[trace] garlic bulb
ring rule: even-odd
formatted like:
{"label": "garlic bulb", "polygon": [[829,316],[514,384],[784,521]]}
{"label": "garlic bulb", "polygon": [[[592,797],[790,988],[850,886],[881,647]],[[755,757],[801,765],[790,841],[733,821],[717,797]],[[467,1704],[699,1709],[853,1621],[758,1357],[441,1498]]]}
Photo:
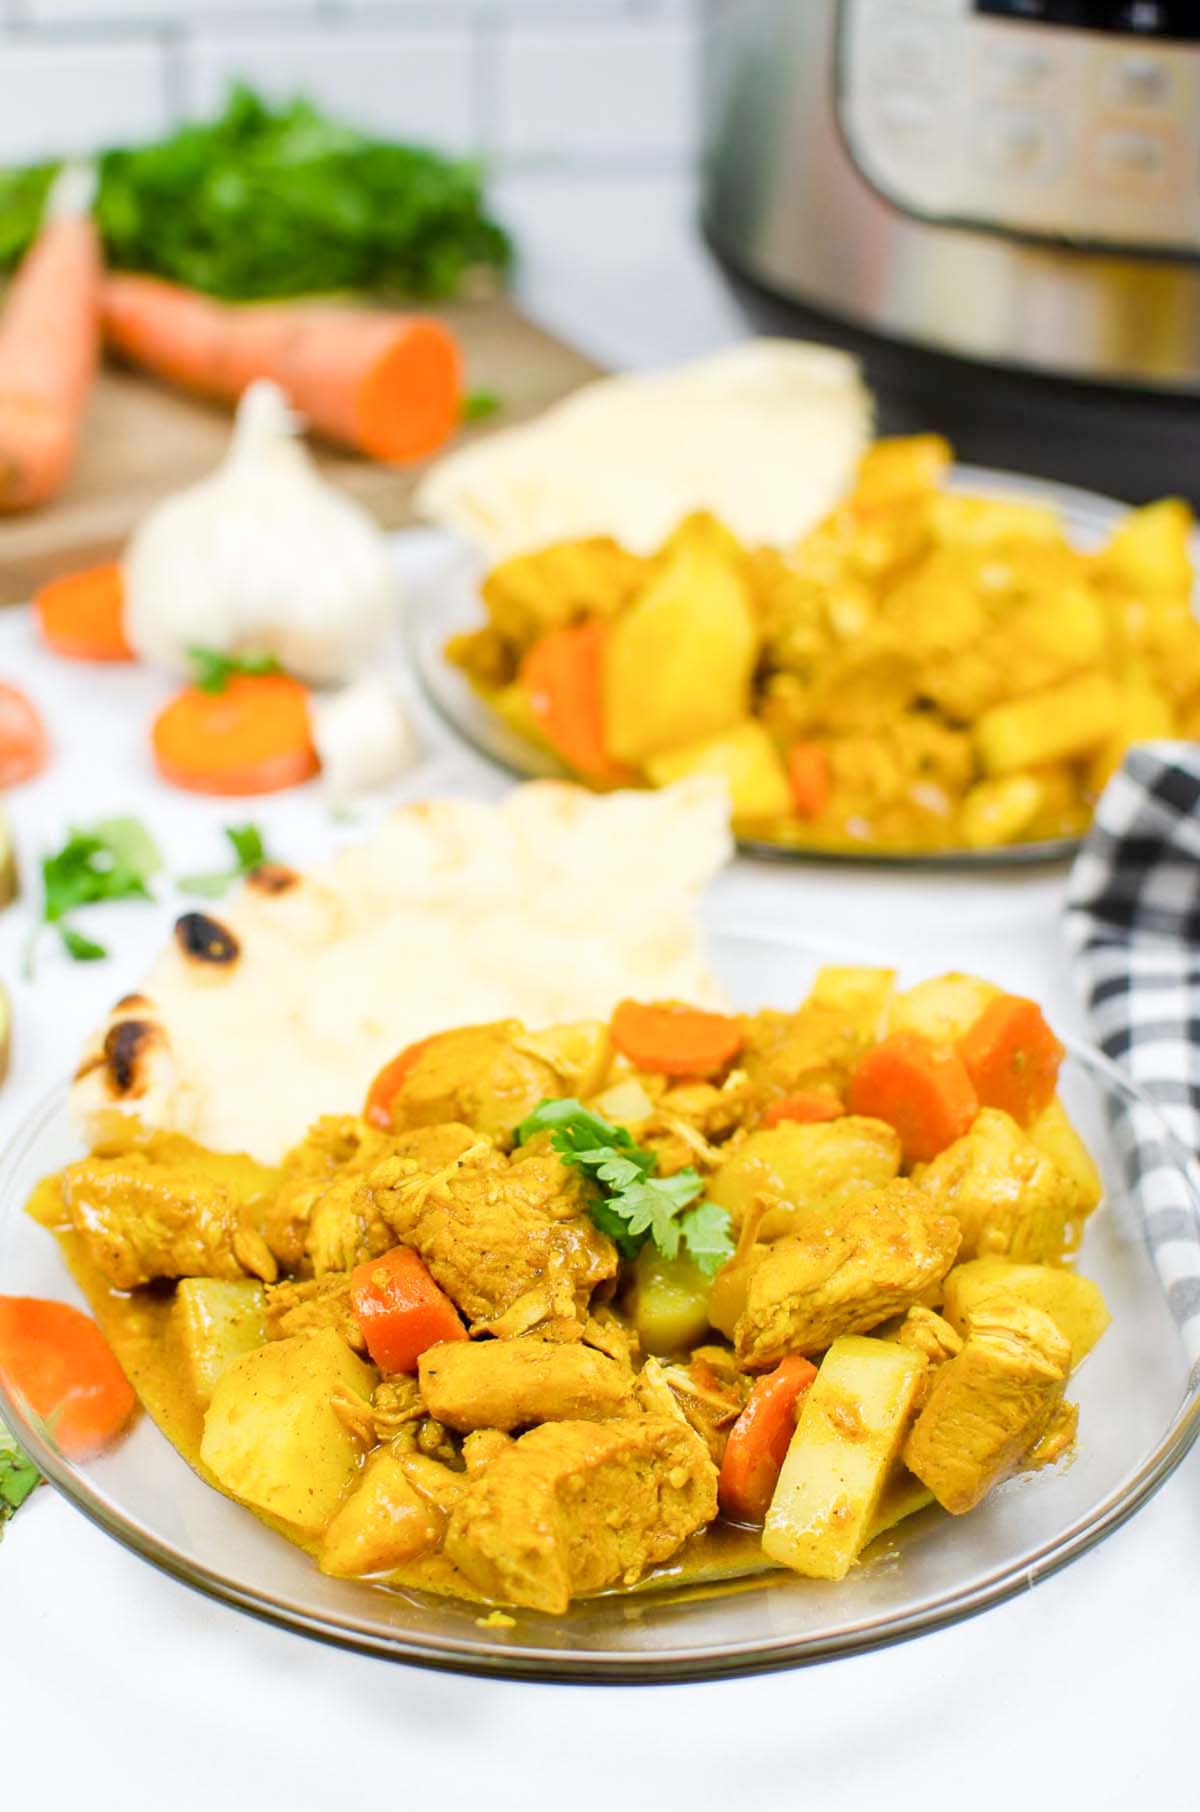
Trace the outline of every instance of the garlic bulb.
{"label": "garlic bulb", "polygon": [[257,381],[242,395],[227,456],[212,475],[154,507],[133,534],[123,562],[127,635],[138,656],[181,674],[188,672],[187,650],[198,646],[226,653],[261,651],[272,653],[289,673],[316,684],[348,680],[363,669],[387,635],[399,599],[384,537],[365,510],[319,476],[300,442],[283,392],[271,382]]}

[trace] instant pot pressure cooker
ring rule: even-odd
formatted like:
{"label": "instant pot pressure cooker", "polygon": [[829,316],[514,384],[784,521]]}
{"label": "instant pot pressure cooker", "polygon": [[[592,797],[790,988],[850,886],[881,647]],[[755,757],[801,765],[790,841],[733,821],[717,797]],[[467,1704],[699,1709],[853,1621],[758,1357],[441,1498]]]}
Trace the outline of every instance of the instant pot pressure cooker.
{"label": "instant pot pressure cooker", "polygon": [[1200,500],[1200,0],[708,0],[704,75],[704,224],[710,241],[760,325],[846,344],[863,358],[889,432],[931,426],[949,434],[962,458],[1064,478],[1134,500],[1172,491]]}

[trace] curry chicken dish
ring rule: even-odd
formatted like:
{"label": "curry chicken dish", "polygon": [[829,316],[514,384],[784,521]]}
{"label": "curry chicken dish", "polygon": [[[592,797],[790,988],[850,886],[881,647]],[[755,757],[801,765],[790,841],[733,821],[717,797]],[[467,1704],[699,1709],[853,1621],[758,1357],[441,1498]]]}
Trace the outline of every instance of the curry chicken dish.
{"label": "curry chicken dish", "polygon": [[496,565],[482,582],[485,624],[448,642],[445,654],[512,731],[592,786],[665,785],[699,772],[726,780],[737,832],[755,842],[844,853],[932,854],[1074,838],[1088,826],[1097,797],[1134,742],[1200,734],[1200,625],[1193,614],[1192,512],[1172,498],[1129,512],[1098,551],[1072,546],[1057,510],[1042,502],[969,495],[945,487],[952,449],[937,436],[877,441],[863,456],[851,492],[793,548],[747,547],[710,514],[687,517],[656,553],[642,556],[603,536],[530,550]]}
{"label": "curry chicken dish", "polygon": [[1070,1263],[1102,1183],[1056,1092],[1062,1048],[1034,1003],[957,973],[898,990],[888,969],[826,967],[798,1008],[729,1016],[672,1002],[622,1002],[609,1020],[531,1030],[513,1020],[443,1031],[400,1053],[374,1080],[360,1116],[321,1118],[277,1168],[123,1119],[35,1194],[29,1210],[55,1233],[143,1405],[202,1477],[308,1551],[327,1573],[531,1611],[560,1614],[588,1594],[775,1570],[839,1581],[880,1533],[930,1504],[963,1515],[1002,1481],[1068,1454],[1076,1433],[1068,1379],[1109,1323],[1101,1292]]}

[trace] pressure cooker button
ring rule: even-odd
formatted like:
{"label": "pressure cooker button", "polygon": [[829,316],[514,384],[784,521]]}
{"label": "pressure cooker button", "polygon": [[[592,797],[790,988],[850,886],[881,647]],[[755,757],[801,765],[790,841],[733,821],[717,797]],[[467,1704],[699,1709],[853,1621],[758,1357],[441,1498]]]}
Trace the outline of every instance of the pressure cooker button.
{"label": "pressure cooker button", "polygon": [[901,153],[922,154],[934,148],[937,134],[937,108],[931,99],[908,91],[898,89],[884,92],[878,99],[877,108],[879,120],[885,134],[892,146]]}
{"label": "pressure cooker button", "polygon": [[989,92],[999,98],[1017,101],[1042,98],[1050,85],[1054,70],[1051,58],[1039,50],[1022,46],[997,45],[988,49],[983,60],[984,79]]}
{"label": "pressure cooker button", "polygon": [[1106,100],[1113,106],[1131,109],[1162,109],[1169,106],[1172,96],[1172,70],[1162,59],[1147,55],[1128,55],[1115,60],[1107,72],[1104,88]]}
{"label": "pressure cooker button", "polygon": [[880,75],[889,86],[927,88],[940,86],[944,73],[945,29],[935,21],[916,18],[893,18],[888,23],[878,50]]}
{"label": "pressure cooker button", "polygon": [[1127,128],[1111,128],[1100,133],[1096,141],[1094,161],[1102,178],[1127,191],[1159,188],[1168,170],[1170,160],[1168,143],[1161,133]]}
{"label": "pressure cooker button", "polygon": [[1029,110],[994,108],[982,114],[976,138],[978,160],[988,175],[1004,179],[1035,180],[1047,176],[1056,163],[1058,144],[1051,119]]}

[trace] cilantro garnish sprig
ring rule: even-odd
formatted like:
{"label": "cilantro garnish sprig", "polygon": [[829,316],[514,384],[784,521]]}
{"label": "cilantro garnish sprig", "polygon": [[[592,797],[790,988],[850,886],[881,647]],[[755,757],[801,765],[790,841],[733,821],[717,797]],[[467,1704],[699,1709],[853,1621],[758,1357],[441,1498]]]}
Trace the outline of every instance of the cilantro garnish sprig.
{"label": "cilantro garnish sprig", "polygon": [[0,1527],[14,1515],[40,1482],[41,1475],[17,1444],[5,1425],[0,1421]]}
{"label": "cilantro garnish sprig", "polygon": [[41,918],[35,924],[25,959],[25,974],[32,975],[37,938],[44,924],[55,928],[68,955],[75,961],[97,961],[107,956],[106,948],[83,934],[69,922],[69,915],[82,906],[129,899],[149,901],[153,898],[147,883],[162,867],[162,857],[153,839],[137,818],[116,816],[85,827],[72,827],[61,849],[42,859],[43,907]]}
{"label": "cilantro garnish sprig", "polygon": [[234,883],[265,864],[268,859],[261,831],[252,822],[241,826],[227,825],[222,828],[233,851],[234,861],[230,867],[215,871],[189,874],[179,877],[177,885],[182,892],[213,899],[222,897]]}
{"label": "cilantro garnish sprig", "polygon": [[578,1169],[596,1186],[589,1210],[597,1227],[612,1238],[624,1257],[633,1258],[649,1240],[669,1261],[683,1252],[710,1276],[733,1254],[729,1214],[717,1204],[703,1200],[704,1182],[691,1166],[668,1177],[656,1176],[657,1155],[635,1143],[627,1129],[609,1123],[570,1097],[544,1101],[515,1129],[519,1145],[542,1132],[550,1132],[552,1146],[564,1164]]}

